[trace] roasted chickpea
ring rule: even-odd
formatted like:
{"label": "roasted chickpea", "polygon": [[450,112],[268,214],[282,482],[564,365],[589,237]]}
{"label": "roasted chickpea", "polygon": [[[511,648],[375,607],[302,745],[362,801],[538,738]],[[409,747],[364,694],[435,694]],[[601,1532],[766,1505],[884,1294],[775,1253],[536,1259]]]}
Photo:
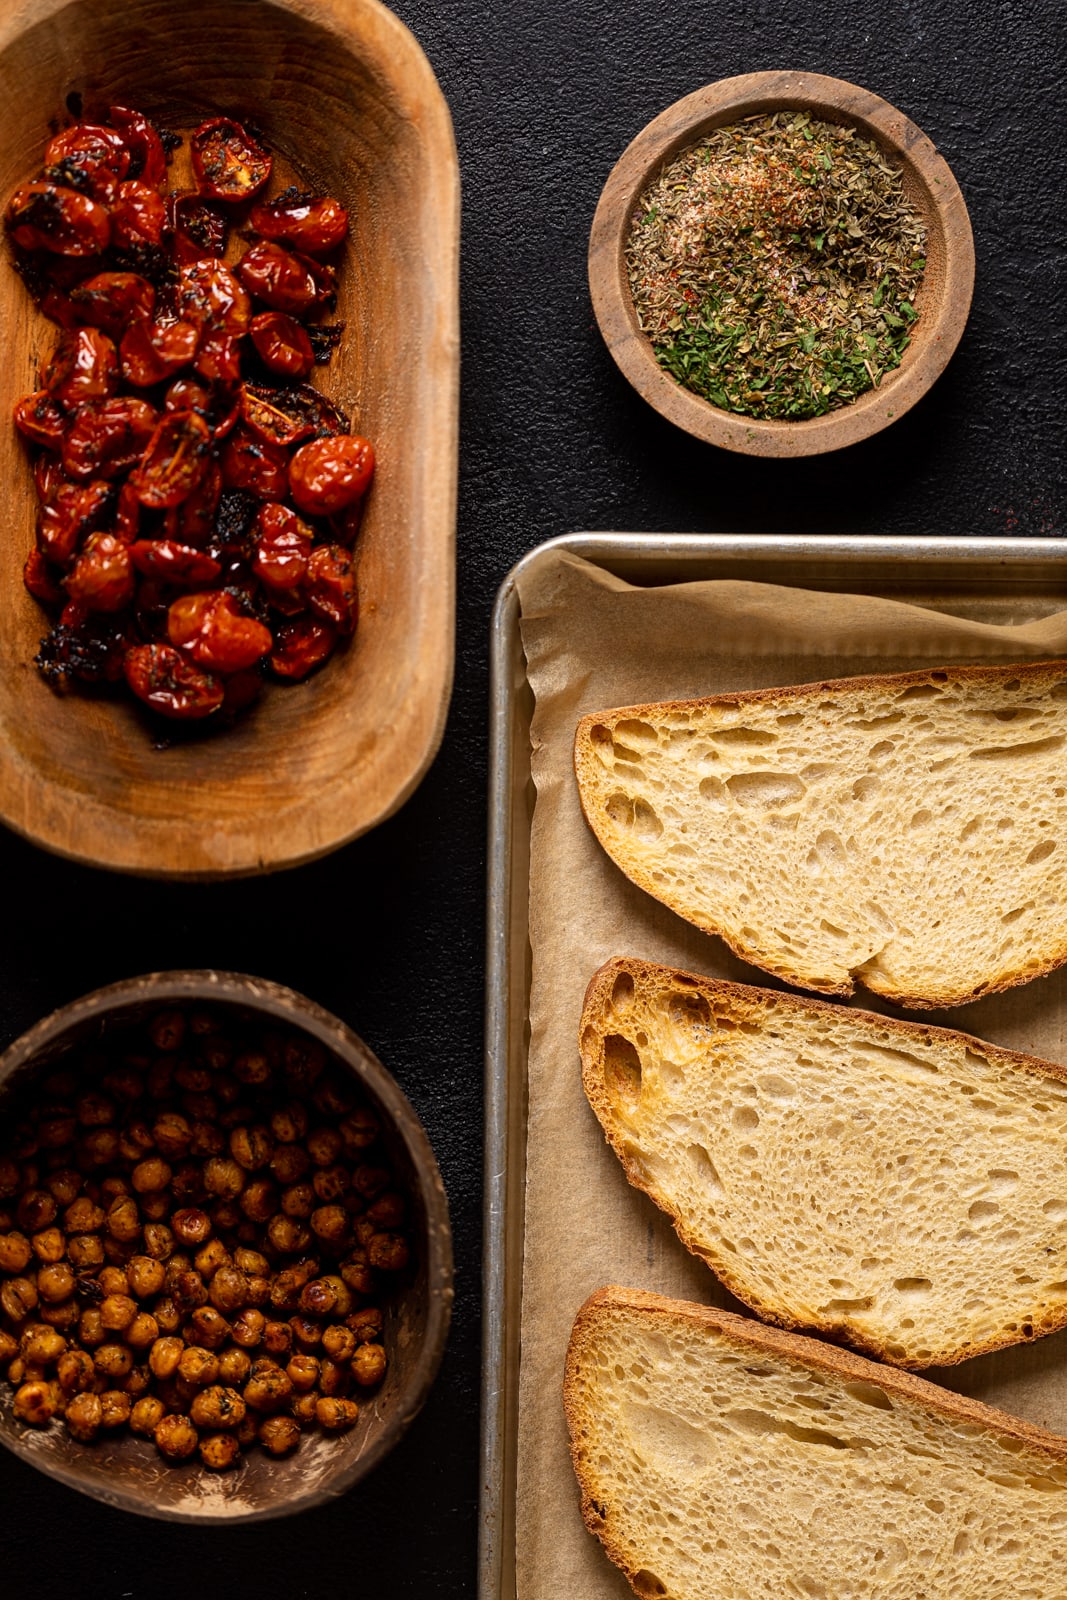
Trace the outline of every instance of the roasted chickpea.
{"label": "roasted chickpea", "polygon": [[198,1251],[194,1261],[194,1267],[207,1282],[221,1266],[232,1265],[232,1257],[220,1239],[212,1238]]}
{"label": "roasted chickpea", "polygon": [[351,1329],[340,1324],[336,1324],[325,1329],[322,1336],[322,1346],[327,1356],[336,1363],[343,1363],[352,1359],[357,1347],[357,1336]]}
{"label": "roasted chickpea", "polygon": [[295,1184],[302,1180],[311,1167],[311,1161],[305,1150],[297,1144],[282,1144],[275,1151],[270,1164],[270,1170],[277,1181],[285,1185]]}
{"label": "roasted chickpea", "polygon": [[254,1275],[248,1278],[247,1301],[250,1306],[258,1307],[268,1304],[270,1296],[270,1277]]}
{"label": "roasted chickpea", "polygon": [[131,1242],[139,1237],[141,1232],[141,1221],[136,1201],[129,1195],[124,1194],[116,1197],[108,1208],[106,1223],[107,1230],[112,1238],[122,1243]]}
{"label": "roasted chickpea", "polygon": [[222,1346],[231,1336],[231,1325],[217,1310],[209,1306],[204,1306],[196,1310],[190,1319],[191,1331],[197,1344],[209,1349],[214,1350]]}
{"label": "roasted chickpea", "polygon": [[216,1429],[231,1430],[237,1428],[246,1416],[246,1402],[235,1388],[215,1384],[200,1391],[191,1402],[190,1417],[198,1427]]}
{"label": "roasted chickpea", "polygon": [[116,1160],[120,1152],[120,1141],[118,1133],[114,1128],[107,1127],[91,1128],[78,1142],[79,1156],[91,1167],[102,1167]]}
{"label": "roasted chickpea", "polygon": [[355,1311],[346,1318],[346,1327],[353,1332],[358,1342],[380,1342],[383,1326],[383,1317],[380,1309],[371,1306]]}
{"label": "roasted chickpea", "polygon": [[154,1141],[151,1131],[146,1123],[139,1121],[121,1128],[119,1134],[119,1152],[123,1159],[136,1164],[140,1162],[152,1148]]}
{"label": "roasted chickpea", "polygon": [[287,1356],[291,1350],[293,1341],[292,1330],[287,1323],[275,1321],[267,1321],[264,1326],[262,1341],[263,1350],[273,1356]]}
{"label": "roasted chickpea", "polygon": [[254,1348],[262,1341],[265,1327],[265,1318],[259,1310],[252,1308],[245,1308],[235,1319],[232,1326],[232,1338],[237,1345],[246,1348]]}
{"label": "roasted chickpea", "polygon": [[103,1243],[96,1234],[80,1234],[69,1238],[67,1242],[67,1253],[71,1264],[76,1270],[81,1271],[102,1265],[104,1258]]}
{"label": "roasted chickpea", "polygon": [[70,1332],[77,1324],[80,1314],[78,1305],[73,1298],[57,1304],[41,1303],[38,1313],[42,1321],[64,1333]]}
{"label": "roasted chickpea", "polygon": [[130,1396],[133,1402],[148,1392],[154,1382],[152,1375],[146,1364],[134,1366],[128,1376],[121,1384],[122,1391]]}
{"label": "roasted chickpea", "polygon": [[138,1313],[137,1302],[126,1294],[109,1294],[102,1302],[100,1307],[101,1319],[104,1328],[110,1332],[120,1332],[128,1328]]}
{"label": "roasted chickpea", "polygon": [[129,1290],[129,1282],[125,1268],[119,1268],[115,1266],[108,1266],[101,1271],[98,1277],[98,1284],[104,1296],[117,1295],[127,1295]]}
{"label": "roasted chickpea", "polygon": [[367,1244],[367,1256],[370,1267],[389,1272],[401,1271],[407,1264],[410,1257],[407,1243],[400,1234],[384,1233],[374,1233]]}
{"label": "roasted chickpea", "polygon": [[53,1264],[63,1259],[66,1247],[65,1236],[58,1227],[51,1227],[34,1234],[32,1241],[32,1249],[38,1260],[45,1264]]}
{"label": "roasted chickpea", "polygon": [[367,1108],[355,1110],[339,1124],[338,1130],[341,1136],[345,1150],[350,1155],[358,1155],[374,1143],[380,1131],[380,1124],[375,1114]]}
{"label": "roasted chickpea", "polygon": [[184,1159],[188,1152],[192,1139],[192,1132],[189,1122],[182,1114],[175,1112],[165,1112],[159,1116],[153,1126],[152,1131],[157,1147],[162,1155],[171,1161]]}
{"label": "roasted chickpea", "polygon": [[276,1186],[267,1179],[255,1179],[246,1186],[239,1199],[239,1204],[243,1213],[250,1221],[265,1222],[275,1213],[278,1197]]}
{"label": "roasted chickpea", "polygon": [[240,1083],[250,1086],[261,1086],[269,1082],[271,1075],[270,1061],[262,1050],[247,1049],[240,1052],[235,1056],[232,1066],[233,1073]]}
{"label": "roasted chickpea", "polygon": [[76,1105],[77,1120],[84,1126],[91,1127],[107,1126],[114,1122],[116,1113],[114,1102],[97,1092],[92,1091],[81,1094]]}
{"label": "roasted chickpea", "polygon": [[212,1224],[207,1212],[195,1207],[187,1207],[174,1212],[170,1224],[172,1231],[181,1244],[188,1246],[197,1246],[203,1244],[211,1232]]}
{"label": "roasted chickpea", "polygon": [[316,1205],[316,1193],[311,1184],[305,1183],[291,1186],[285,1189],[281,1197],[281,1207],[286,1216],[302,1219],[309,1218]]}
{"label": "roasted chickpea", "polygon": [[85,1194],[76,1199],[67,1207],[63,1217],[63,1223],[67,1233],[94,1233],[104,1226],[106,1214],[104,1210]]}
{"label": "roasted chickpea", "polygon": [[43,1367],[56,1363],[66,1350],[67,1342],[56,1330],[43,1323],[30,1323],[24,1330],[20,1338],[18,1347],[19,1355],[28,1363]]}
{"label": "roasted chickpea", "polygon": [[319,1389],[322,1394],[331,1396],[347,1394],[351,1388],[352,1376],[349,1364],[341,1365],[327,1358],[320,1363]]}
{"label": "roasted chickpea", "polygon": [[241,1193],[246,1181],[246,1171],[235,1159],[221,1156],[213,1156],[204,1163],[202,1176],[204,1188],[207,1192],[225,1200],[233,1200]]}
{"label": "roasted chickpea", "polygon": [[32,1188],[21,1195],[16,1208],[16,1215],[20,1228],[31,1234],[49,1227],[55,1219],[58,1213],[57,1203],[53,1195],[45,1189]]}
{"label": "roasted chickpea", "polygon": [[235,1266],[222,1266],[215,1273],[211,1280],[209,1292],[212,1305],[219,1311],[225,1313],[239,1310],[246,1303],[248,1282],[246,1275]]}
{"label": "roasted chickpea", "polygon": [[349,1187],[349,1173],[347,1168],[339,1164],[317,1168],[312,1177],[313,1192],[320,1202],[325,1204],[339,1202],[343,1199]]}
{"label": "roasted chickpea", "polygon": [[99,1309],[95,1307],[89,1307],[80,1314],[77,1326],[77,1338],[79,1343],[86,1348],[91,1349],[102,1344],[107,1337],[101,1321]]}
{"label": "roasted chickpea", "polygon": [[388,1169],[365,1163],[357,1166],[353,1169],[351,1180],[352,1187],[365,1201],[372,1202],[389,1187],[391,1176]]}
{"label": "roasted chickpea", "polygon": [[308,1392],[295,1394],[290,1404],[290,1413],[302,1428],[313,1426],[316,1421],[315,1409],[319,1396],[317,1392],[313,1390]]}
{"label": "roasted chickpea", "polygon": [[165,1459],[173,1461],[186,1460],[197,1450],[198,1434],[188,1417],[179,1413],[164,1416],[154,1429],[154,1439],[158,1449]]}
{"label": "roasted chickpea", "polygon": [[151,1395],[144,1395],[132,1405],[130,1417],[130,1427],[132,1432],[144,1436],[152,1435],[166,1412],[163,1403],[158,1397]]}
{"label": "roasted chickpea", "polygon": [[266,1275],[270,1273],[270,1265],[266,1256],[257,1251],[244,1247],[238,1247],[234,1252],[233,1261],[237,1268],[249,1275]]}
{"label": "roasted chickpea", "polygon": [[156,1317],[146,1312],[138,1312],[124,1331],[126,1342],[134,1349],[145,1349],[151,1346],[160,1335],[160,1327]]}
{"label": "roasted chickpea", "polygon": [[148,1363],[153,1374],[160,1379],[170,1378],[176,1373],[185,1347],[181,1339],[170,1335],[165,1335],[157,1339],[151,1348]]}
{"label": "roasted chickpea", "polygon": [[373,1276],[364,1251],[358,1249],[351,1252],[341,1263],[340,1276],[352,1292],[365,1295],[370,1294],[373,1290]]}
{"label": "roasted chickpea", "polygon": [[403,1196],[394,1191],[387,1191],[369,1206],[366,1213],[367,1220],[381,1230],[393,1230],[402,1226],[405,1219],[406,1206]]}
{"label": "roasted chickpea", "polygon": [[170,1229],[160,1222],[147,1222],[144,1228],[143,1246],[145,1255],[160,1261],[167,1261],[174,1249],[174,1239]]}
{"label": "roasted chickpea", "polygon": [[149,1036],[156,1049],[168,1053],[179,1049],[185,1036],[186,1026],[186,1018],[183,1011],[173,1008],[158,1013],[150,1022],[148,1028]]}
{"label": "roasted chickpea", "polygon": [[97,1394],[89,1392],[79,1392],[71,1399],[66,1408],[64,1420],[71,1435],[80,1442],[90,1443],[96,1436],[101,1426],[103,1411],[101,1399]]}
{"label": "roasted chickpea", "polygon": [[285,1370],[295,1390],[304,1392],[315,1387],[319,1376],[319,1360],[313,1356],[306,1354],[297,1354],[292,1357]]}
{"label": "roasted chickpea", "polygon": [[0,1365],[10,1362],[16,1355],[18,1351],[18,1342],[12,1334],[0,1329]]}
{"label": "roasted chickpea", "polygon": [[0,1288],[0,1308],[13,1322],[21,1322],[34,1311],[38,1303],[38,1295],[35,1283],[29,1277],[16,1277],[6,1280]]}
{"label": "roasted chickpea", "polygon": [[102,1410],[100,1427],[106,1429],[124,1426],[130,1419],[132,1408],[132,1400],[128,1393],[118,1390],[107,1390],[100,1396]]}
{"label": "roasted chickpea", "polygon": [[256,1362],[252,1366],[250,1378],[243,1391],[245,1402],[255,1411],[265,1413],[277,1411],[290,1399],[293,1386],[285,1371],[271,1364]]}
{"label": "roasted chickpea", "polygon": [[152,1313],[159,1325],[161,1334],[168,1336],[176,1334],[182,1324],[182,1312],[173,1298],[167,1294],[159,1297],[153,1304]]}
{"label": "roasted chickpea", "polygon": [[263,1448],[272,1456],[280,1457],[295,1449],[300,1439],[300,1427],[292,1417],[272,1416],[261,1422],[258,1431],[258,1439]]}
{"label": "roasted chickpea", "polygon": [[301,1312],[310,1317],[343,1319],[352,1309],[351,1291],[340,1276],[329,1275],[313,1280],[302,1290],[299,1304]]}
{"label": "roasted chickpea", "polygon": [[232,1130],[229,1141],[231,1154],[241,1167],[248,1171],[255,1171],[267,1165],[270,1160],[273,1148],[273,1139],[269,1129],[258,1125],[253,1126],[241,1125]]}
{"label": "roasted chickpea", "polygon": [[382,1345],[375,1343],[364,1343],[359,1346],[350,1364],[350,1369],[355,1382],[361,1387],[371,1387],[381,1382],[385,1375],[387,1364],[386,1353]]}
{"label": "roasted chickpea", "polygon": [[132,1188],[139,1194],[147,1194],[165,1190],[171,1181],[172,1167],[161,1156],[152,1156],[141,1161],[134,1167],[131,1177]]}
{"label": "roasted chickpea", "polygon": [[267,1224],[268,1239],[275,1249],[284,1254],[294,1254],[307,1248],[311,1240],[311,1235],[307,1227],[295,1219],[278,1212]]}
{"label": "roasted chickpea", "polygon": [[207,1196],[203,1184],[202,1170],[200,1164],[192,1160],[178,1164],[173,1173],[170,1191],[179,1207],[199,1208],[201,1201]]}
{"label": "roasted chickpea", "polygon": [[57,1365],[57,1379],[62,1389],[68,1394],[80,1393],[92,1388],[96,1379],[96,1370],[92,1359],[85,1350],[71,1348],[60,1355]]}
{"label": "roasted chickpea", "polygon": [[313,1163],[318,1167],[327,1167],[335,1163],[343,1147],[342,1135],[335,1128],[318,1128],[310,1135],[306,1143],[306,1149]]}
{"label": "roasted chickpea", "polygon": [[99,1375],[107,1379],[118,1380],[127,1377],[133,1366],[133,1353],[126,1345],[105,1342],[97,1347],[94,1354],[94,1364]]}
{"label": "roasted chickpea", "polygon": [[180,1377],[187,1385],[202,1388],[213,1384],[217,1381],[219,1366],[218,1359],[212,1351],[200,1346],[187,1346],[179,1359],[177,1370]]}
{"label": "roasted chickpea", "polygon": [[0,1236],[0,1269],[6,1273],[20,1274],[29,1264],[33,1253],[30,1240],[20,1232],[10,1232]]}
{"label": "roasted chickpea", "polygon": [[207,1468],[214,1471],[222,1471],[231,1469],[239,1463],[241,1452],[239,1440],[231,1434],[215,1433],[202,1438],[199,1445],[199,1452],[202,1463]]}
{"label": "roasted chickpea", "polygon": [[219,1378],[223,1384],[235,1387],[243,1384],[248,1378],[252,1361],[244,1349],[231,1347],[220,1352],[219,1357]]}
{"label": "roasted chickpea", "polygon": [[316,1403],[316,1417],[320,1425],[328,1432],[336,1432],[345,1430],[352,1427],[358,1418],[359,1408],[355,1401],[335,1396],[323,1396]]}
{"label": "roasted chickpea", "polygon": [[40,1269],[37,1276],[37,1287],[39,1298],[50,1305],[57,1305],[69,1299],[75,1289],[75,1275],[72,1267],[68,1262],[58,1261]]}
{"label": "roasted chickpea", "polygon": [[[209,1296],[208,1289],[199,1274],[195,1270],[189,1269],[177,1274],[172,1290],[173,1297],[180,1308],[189,1313],[198,1307],[207,1303]],[[218,1273],[212,1281],[216,1281]]]}
{"label": "roasted chickpea", "polygon": [[130,1258],[126,1271],[129,1292],[138,1299],[144,1299],[158,1294],[164,1286],[166,1272],[161,1262],[148,1255],[135,1255]]}

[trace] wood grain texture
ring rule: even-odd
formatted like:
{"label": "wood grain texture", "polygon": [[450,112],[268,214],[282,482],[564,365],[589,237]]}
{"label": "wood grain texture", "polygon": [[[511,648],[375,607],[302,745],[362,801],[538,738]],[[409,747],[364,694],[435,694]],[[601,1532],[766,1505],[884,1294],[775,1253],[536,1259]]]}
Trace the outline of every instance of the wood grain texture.
{"label": "wood grain texture", "polygon": [[0,1059],[0,1111],[9,1120],[12,1098],[30,1091],[39,1074],[82,1045],[92,1046],[138,1024],[162,1008],[190,1002],[228,1011],[235,1020],[261,1026],[288,1026],[319,1041],[344,1072],[351,1073],[381,1120],[383,1143],[404,1190],[410,1197],[414,1265],[398,1293],[385,1306],[385,1339],[391,1362],[381,1388],[361,1401],[359,1422],[349,1434],[307,1434],[292,1457],[277,1461],[258,1451],[247,1456],[238,1472],[215,1475],[193,1460],[176,1467],[164,1463],[150,1442],[124,1432],[89,1448],[76,1442],[59,1424],[36,1430],[22,1424],[12,1415],[12,1386],[4,1384],[0,1402],[0,1443],[35,1468],[113,1507],[171,1521],[230,1523],[283,1516],[333,1498],[359,1480],[396,1444],[423,1405],[443,1355],[453,1299],[451,1238],[446,1196],[435,1158],[419,1119],[395,1081],[361,1039],[341,1021],[296,992],[262,979],[216,971],[154,973],[100,989],[51,1014],[13,1043]]}
{"label": "wood grain texture", "polygon": [[[36,173],[49,132],[66,117],[66,97],[79,92],[89,116],[117,100],[180,130],[218,113],[248,118],[305,182],[337,195],[351,212],[352,232],[341,263],[337,319],[347,325],[343,345],[316,380],[376,445],[379,465],[357,548],[361,622],[351,645],[303,685],[271,687],[234,730],[153,749],[153,734],[136,703],[49,691],[33,664],[45,618],[21,584],[21,565],[33,541],[34,493],[27,458],[12,426],[0,426],[0,471],[6,492],[7,532],[0,557],[0,820],[43,847],[79,861],[141,874],[197,879],[260,872],[305,862],[336,848],[389,816],[415,788],[439,744],[452,683],[455,491],[458,381],[458,169],[449,113],[427,60],[402,24],[376,0],[191,0],[34,0],[5,9],[0,34],[0,196]],[[5,262],[0,287],[7,357],[0,382],[0,413],[33,388],[56,335]]]}
{"label": "wood grain texture", "polygon": [[[962,335],[970,307],[974,278],[974,248],[969,218],[961,192],[947,164],[919,128],[886,101],[842,80],[806,72],[760,72],[720,80],[678,101],[642,129],[613,168],[596,209],[589,244],[588,273],[595,315],[612,357],[630,383],[664,417],[698,438],[726,449],[759,456],[794,457],[818,454],[850,445],[881,430],[915,404],[943,371]],[[817,418],[794,422],[757,419],[730,413],[686,390],[659,365],[651,345],[639,327],[628,284],[624,250],[639,197],[665,164],[717,127],[783,109],[804,109],[822,120],[855,125],[901,168],[905,191],[928,230],[927,265],[916,303],[920,317],[899,368],[852,404]]]}

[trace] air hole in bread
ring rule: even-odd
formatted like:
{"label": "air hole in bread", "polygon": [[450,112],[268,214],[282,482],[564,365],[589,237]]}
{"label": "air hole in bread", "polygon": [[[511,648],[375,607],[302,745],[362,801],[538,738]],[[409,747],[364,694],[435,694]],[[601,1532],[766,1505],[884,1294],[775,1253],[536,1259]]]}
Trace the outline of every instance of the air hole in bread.
{"label": "air hole in bread", "polygon": [[861,1381],[855,1381],[844,1385],[845,1392],[851,1397],[857,1401],[878,1410],[890,1411],[894,1409],[891,1401],[886,1393],[881,1388],[874,1384]]}
{"label": "air hole in bread", "polygon": [[1008,761],[1018,759],[1027,759],[1035,755],[1051,752],[1060,749],[1065,743],[1064,735],[1052,735],[1042,739],[1010,745],[987,747],[968,752],[970,760]]}
{"label": "air hole in bread", "polygon": [[668,1594],[667,1588],[657,1576],[645,1569],[633,1574],[631,1581],[632,1587],[641,1600],[659,1600]]}
{"label": "air hole in bread", "polygon": [[869,1310],[875,1304],[872,1296],[863,1297],[834,1299],[819,1308],[819,1314],[831,1316],[840,1315],[848,1315]]}
{"label": "air hole in bread", "polygon": [[897,703],[916,700],[938,698],[942,692],[940,688],[931,683],[910,686],[894,697]]}
{"label": "air hole in bread", "polygon": [[668,1012],[671,1023],[678,1027],[696,1027],[709,1028],[711,1024],[711,1010],[706,998],[698,994],[688,994],[680,992],[673,992],[668,1003]]}
{"label": "air hole in bread", "polygon": [[610,1004],[613,1011],[620,1016],[625,1016],[629,1011],[634,1000],[635,984],[633,976],[629,972],[623,971],[618,973],[612,987]]}
{"label": "air hole in bread", "polygon": [[659,736],[653,726],[647,722],[639,719],[624,719],[615,724],[614,737],[623,739],[636,746],[652,747],[659,743]]}
{"label": "air hole in bread", "polygon": [[769,731],[743,726],[723,727],[711,730],[708,736],[716,743],[731,746],[767,746],[777,743],[777,736]]}
{"label": "air hole in bread", "polygon": [[861,802],[869,800],[881,790],[882,786],[881,780],[873,774],[863,775],[852,784],[852,794],[854,799]]}
{"label": "air hole in bread", "polygon": [[1043,1213],[1053,1220],[1059,1221],[1067,1219],[1067,1201],[1054,1199],[1046,1202],[1042,1207]]}
{"label": "air hole in bread", "polygon": [[1035,865],[1047,859],[1056,850],[1056,841],[1052,839],[1047,839],[1034,846],[1026,858],[1026,865]]}
{"label": "air hole in bread", "polygon": [[910,1295],[924,1295],[929,1293],[933,1286],[929,1279],[920,1277],[900,1278],[894,1280],[893,1288],[899,1293]]}
{"label": "air hole in bread", "polygon": [[713,804],[726,805],[727,792],[722,781],[715,776],[709,776],[702,779],[699,785],[699,793],[702,798]]}
{"label": "air hole in bread", "polygon": [[701,1145],[694,1143],[686,1148],[685,1155],[694,1178],[705,1187],[712,1196],[721,1197],[724,1193],[724,1189],[718,1172],[707,1149]]}
{"label": "air hole in bread", "polygon": [[605,1088],[612,1100],[631,1110],[635,1109],[640,1101],[642,1085],[642,1069],[640,1056],[634,1044],[621,1034],[609,1034],[603,1040],[603,1068]]}
{"label": "air hole in bread", "polygon": [[805,1428],[785,1419],[756,1408],[741,1408],[725,1412],[725,1419],[740,1432],[757,1437],[772,1435],[797,1442],[837,1450],[861,1449],[870,1448],[870,1441],[845,1439],[826,1430]]}
{"label": "air hole in bread", "polygon": [[988,1201],[975,1201],[968,1210],[968,1218],[973,1223],[988,1221],[999,1214],[1000,1208],[996,1202]]}
{"label": "air hole in bread", "polygon": [[663,834],[663,824],[653,807],[641,797],[631,797],[618,790],[610,796],[605,804],[606,813],[617,827],[632,832],[645,844],[653,843]]}
{"label": "air hole in bread", "polygon": [[807,792],[806,787],[797,776],[785,772],[763,771],[736,774],[727,780],[726,786],[735,802],[742,807],[775,810],[799,802]]}
{"label": "air hole in bread", "polygon": [[753,1107],[744,1106],[735,1108],[732,1114],[731,1121],[734,1128],[740,1131],[751,1131],[758,1127],[760,1120],[758,1112]]}

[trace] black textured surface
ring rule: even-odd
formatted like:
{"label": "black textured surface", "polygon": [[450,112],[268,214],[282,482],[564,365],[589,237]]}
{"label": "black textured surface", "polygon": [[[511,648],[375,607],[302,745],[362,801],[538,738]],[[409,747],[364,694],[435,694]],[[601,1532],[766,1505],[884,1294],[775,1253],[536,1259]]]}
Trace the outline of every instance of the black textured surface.
{"label": "black textured surface", "polygon": [[[765,0],[542,0],[535,4],[400,0],[395,8],[423,43],[452,107],[463,172],[463,384],[456,690],[443,750],[420,791],[392,822],[323,863],[279,878],[212,888],[162,887],[72,868],[0,833],[6,936],[0,983],[0,1044],[50,1009],[96,985],[154,967],[215,965],[258,973],[300,989],[353,1024],[394,1072],[427,1124],[451,1198],[458,1276],[452,1339],[435,1393],[405,1442],[371,1480],[331,1508],[242,1531],[182,1529],[108,1512],[5,1456],[0,1461],[2,1592],[10,1596],[99,1600],[178,1600],[205,1588],[226,1597],[473,1596],[477,1529],[483,895],[488,621],[495,589],[515,559],[538,542],[574,528],[987,535],[1062,534],[1065,401],[1063,297],[1065,64],[1059,8],[1004,0],[830,0],[790,6]],[[632,395],[599,342],[584,281],[588,227],[603,180],[627,141],[669,102],[720,76],[781,66],[823,71],[866,86],[905,111],[941,148],[962,187],[974,224],[978,265],[974,310],[958,354],[932,393],[887,432],[840,455],[797,462],[761,462],[719,453],[675,431]]]}

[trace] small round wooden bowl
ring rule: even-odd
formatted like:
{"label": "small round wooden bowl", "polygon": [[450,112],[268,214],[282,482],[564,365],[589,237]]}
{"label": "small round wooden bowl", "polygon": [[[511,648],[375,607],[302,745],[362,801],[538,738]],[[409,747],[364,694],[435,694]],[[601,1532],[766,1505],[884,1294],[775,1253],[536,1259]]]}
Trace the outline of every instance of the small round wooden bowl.
{"label": "small round wooden bowl", "polygon": [[75,1047],[105,1039],[110,1032],[137,1023],[162,1007],[187,1003],[232,1011],[238,1019],[287,1025],[319,1041],[342,1068],[352,1074],[381,1119],[383,1141],[395,1171],[412,1203],[413,1266],[395,1297],[386,1303],[384,1340],[391,1360],[382,1388],[360,1400],[360,1418],[349,1434],[308,1433],[292,1456],[277,1461],[256,1450],[233,1472],[212,1473],[193,1460],[177,1467],[164,1464],[151,1441],[127,1434],[87,1446],[74,1441],[60,1423],[39,1430],[22,1425],[11,1413],[12,1387],[0,1383],[0,1442],[33,1467],[113,1507],[171,1521],[219,1524],[281,1517],[327,1501],[350,1489],[397,1443],[424,1403],[444,1351],[452,1303],[452,1254],[446,1195],[432,1150],[418,1118],[398,1085],[360,1038],[335,1017],[294,991],[254,977],[211,971],[166,972],[128,980],[91,993],[45,1018],[12,1044],[0,1059],[0,1121],[11,1099]]}
{"label": "small round wooden bowl", "polygon": [[[914,405],[941,373],[959,341],[970,309],[974,276],[973,238],[965,203],[949,167],[920,129],[887,102],[843,80],[804,72],[762,72],[720,80],[676,102],[646,126],[625,151],[610,174],[595,212],[589,247],[589,281],[596,318],[612,357],[634,388],[668,420],[708,443],[738,452],[762,456],[793,457],[822,453],[855,443],[881,430]],[[899,368],[855,401],[822,417],[800,421],[763,421],[722,410],[679,385],[658,363],[649,340],[640,331],[629,288],[624,251],[639,198],[664,165],[716,127],[780,110],[803,110],[824,121],[852,125],[877,144],[902,171],[905,190],[927,229],[927,265],[915,306],[920,316]]]}
{"label": "small round wooden bowl", "polygon": [[0,249],[0,309],[6,346],[0,378],[0,477],[5,489],[5,534],[0,553],[0,821],[37,844],[82,863],[147,875],[198,880],[264,872],[316,859],[368,830],[395,811],[419,783],[440,742],[452,683],[458,392],[458,164],[448,109],[427,59],[408,29],[378,0],[182,0],[27,0],[0,8],[0,204],[40,169],[47,140],[80,99],[86,116],[99,118],[110,104],[133,106],[178,133],[220,113],[252,121],[274,153],[276,177],[337,196],[350,211],[350,237],[341,254],[335,320],[344,324],[343,342],[313,380],[375,445],[378,466],[356,547],[361,617],[354,638],[302,684],[272,684],[230,731],[208,729],[157,748],[158,734],[131,696],[51,692],[33,664],[48,619],[22,586],[22,566],[34,542],[36,500],[30,463],[10,417],[16,399],[38,387],[38,370],[55,345],[56,329],[36,309],[5,248]]}

